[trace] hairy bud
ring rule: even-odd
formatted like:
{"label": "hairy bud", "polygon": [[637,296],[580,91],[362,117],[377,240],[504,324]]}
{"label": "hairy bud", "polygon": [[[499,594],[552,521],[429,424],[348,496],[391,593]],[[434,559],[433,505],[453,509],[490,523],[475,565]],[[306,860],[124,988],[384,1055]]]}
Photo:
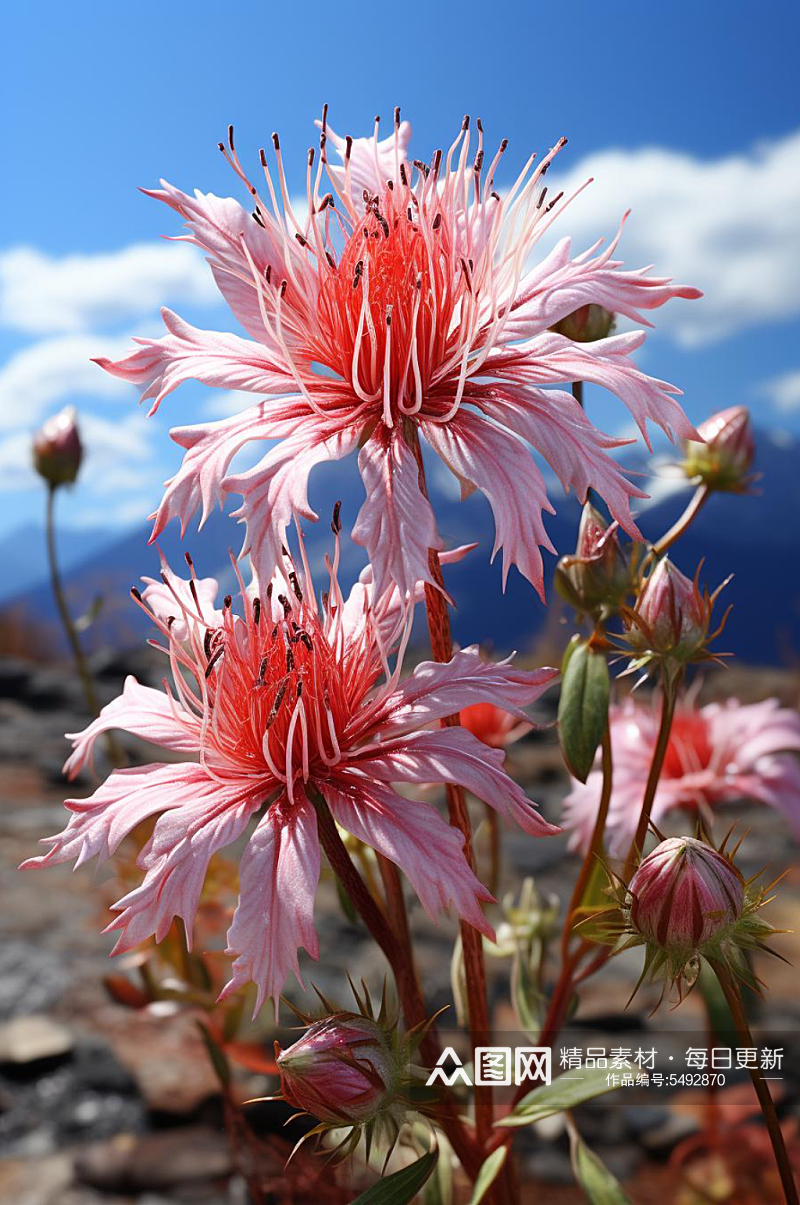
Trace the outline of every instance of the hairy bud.
{"label": "hairy bud", "polygon": [[687,578],[667,557],[662,557],[651,571],[640,591],[635,608],[635,620],[627,637],[634,648],[645,650],[652,656],[683,662],[692,660],[701,652],[707,639],[711,612],[711,601],[701,593],[696,582]]}
{"label": "hairy bud", "polygon": [[699,426],[698,432],[706,442],[688,441],[685,446],[684,472],[690,479],[702,482],[711,488],[720,491],[741,492],[746,489],[756,450],[749,412],[744,406],[734,406],[713,415]]}
{"label": "hairy bud", "polygon": [[82,459],[83,451],[74,408],[68,407],[46,421],[33,439],[33,460],[35,469],[50,486],[55,487],[73,483],[77,477]]}

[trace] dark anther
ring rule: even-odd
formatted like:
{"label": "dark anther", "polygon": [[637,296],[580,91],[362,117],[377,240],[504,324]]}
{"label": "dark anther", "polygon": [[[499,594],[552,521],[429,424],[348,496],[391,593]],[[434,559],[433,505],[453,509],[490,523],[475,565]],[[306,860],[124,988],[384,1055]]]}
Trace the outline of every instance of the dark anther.
{"label": "dark anther", "polygon": [[273,132],[272,136],[272,141],[276,152],[280,152],[280,141],[277,132]]}
{"label": "dark anther", "polygon": [[283,594],[279,594],[278,599],[284,609],[284,618],[287,619],[292,611],[292,607],[288,599]]}
{"label": "dark anther", "polygon": [[338,535],[341,530],[340,511],[341,513],[341,500],[337,500],[334,505],[331,526],[334,535]]}
{"label": "dark anther", "polygon": [[262,167],[266,168],[267,164],[266,153],[264,148],[260,148],[259,153],[260,160]]}
{"label": "dark anther", "polygon": [[351,136],[347,135],[345,139],[346,144],[345,157],[345,161],[349,160],[352,152],[353,140]]}
{"label": "dark anther", "polygon": [[232,596],[229,594],[224,597],[223,604],[224,609],[229,609],[232,604]]}
{"label": "dark anther", "polygon": [[140,590],[135,586],[130,587],[130,593],[134,599],[140,602],[142,601],[142,596]]}
{"label": "dark anther", "polygon": [[286,280],[282,280],[280,288],[280,296],[282,300],[285,296],[288,282]]}
{"label": "dark anther", "polygon": [[309,167],[313,166],[314,159],[315,153],[314,148],[308,148],[308,165]]}
{"label": "dark anther", "polygon": [[396,106],[394,110],[394,121],[395,127],[399,127],[400,123],[400,106]]}
{"label": "dark anther", "polygon": [[286,691],[287,685],[285,679],[281,684],[278,690],[264,728],[268,730],[274,722],[277,717]]}
{"label": "dark anther", "polygon": [[546,185],[542,190],[537,200],[536,204],[536,208],[540,209],[543,204],[548,190]]}
{"label": "dark anther", "polygon": [[401,181],[404,186],[408,186],[407,174],[405,168],[405,164],[401,162],[399,170]]}
{"label": "dark anther", "polygon": [[265,225],[260,215],[257,210],[253,210],[251,215],[256,222],[263,228],[265,228]]}
{"label": "dark anther", "polygon": [[462,130],[465,131],[469,129],[470,119],[469,115],[465,115],[462,122]]}
{"label": "dark anther", "polygon": [[474,166],[474,170],[476,174],[480,173],[483,163],[484,157],[484,153],[481,149],[476,156]]}
{"label": "dark anther", "polygon": [[434,231],[439,229],[442,219],[441,213],[437,213],[433,220],[432,227]]}
{"label": "dark anther", "polygon": [[499,149],[501,154],[505,153],[508,145],[508,138],[502,138]]}
{"label": "dark anther", "polygon": [[296,572],[291,571],[288,576],[293,589],[298,601],[303,602],[303,596]]}
{"label": "dark anther", "polygon": [[187,564],[190,568],[193,567],[193,560],[190,553],[188,551],[184,553],[184,558]]}
{"label": "dark anther", "polygon": [[265,271],[265,278],[268,285],[271,281],[271,273],[272,271],[271,264],[267,264]]}
{"label": "dark anther", "polygon": [[295,666],[293,652],[291,647],[287,647],[286,652],[286,672],[289,673],[293,671]]}
{"label": "dark anther", "polygon": [[271,600],[272,595],[273,591],[273,583],[270,582],[267,587],[266,592],[266,596],[268,600]]}
{"label": "dark anther", "polygon": [[483,129],[482,122],[480,118],[479,117],[476,121],[477,128],[480,133],[483,133]]}
{"label": "dark anther", "polygon": [[332,255],[329,251],[326,251],[326,258],[331,268],[335,269],[336,267],[335,261]]}
{"label": "dark anther", "polygon": [[564,195],[563,191],[561,191],[549,202],[545,209],[545,212],[548,212],[553,209],[553,208]]}
{"label": "dark anther", "polygon": [[438,148],[434,153],[431,163],[431,169],[434,175],[438,175],[442,158],[442,151]]}
{"label": "dark anther", "polygon": [[419,160],[414,159],[413,163],[414,167],[421,173],[426,180],[430,170],[427,164]]}
{"label": "dark anther", "polygon": [[253,603],[253,617],[254,625],[258,627],[261,613],[261,602],[260,598],[256,598]]}
{"label": "dark anther", "polygon": [[234,128],[232,124],[228,126],[228,141],[231,151],[235,150],[234,149]]}
{"label": "dark anther", "polygon": [[302,680],[298,680],[297,685],[296,691],[298,701],[302,697],[303,689],[303,684]]}
{"label": "dark anther", "polygon": [[295,236],[296,239],[302,247],[306,247],[308,245],[307,241],[303,235],[296,231]]}
{"label": "dark anther", "polygon": [[309,635],[305,630],[301,630],[298,636],[299,640],[304,644],[308,651],[313,651],[313,644]]}
{"label": "dark anther", "polygon": [[207,629],[204,638],[204,651],[207,662],[211,656],[211,647],[214,633],[212,629]]}
{"label": "dark anther", "polygon": [[224,648],[220,647],[209,662],[205,671],[205,679],[209,678],[216,664],[224,652]]}

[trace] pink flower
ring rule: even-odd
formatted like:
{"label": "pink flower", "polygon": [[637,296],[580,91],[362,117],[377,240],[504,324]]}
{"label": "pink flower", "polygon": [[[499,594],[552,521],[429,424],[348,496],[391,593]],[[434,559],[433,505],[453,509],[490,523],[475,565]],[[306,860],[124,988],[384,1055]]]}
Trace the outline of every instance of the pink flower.
{"label": "pink flower", "polygon": [[68,800],[71,819],[63,832],[46,840],[50,852],[25,866],[110,857],[139,821],[158,814],[152,837],[139,855],[144,881],[114,906],[119,915],[108,928],[122,931],[115,952],[125,951],[152,935],[161,941],[175,916],[183,918],[189,940],[208,862],[214,853],[239,838],[257,816],[240,867],[240,897],[228,935],[228,952],[236,957],[226,994],[254,980],[260,1006],[266,996],[278,997],[289,969],[298,973],[297,948],[318,956],[312,908],[321,863],[314,798],[321,794],[339,825],[400,865],[432,917],[451,906],[469,923],[491,936],[480,902],[492,899],[471,871],[463,851],[463,837],[431,804],[399,795],[392,784],[459,783],[536,837],[555,832],[502,769],[503,753],[489,750],[463,728],[429,726],[475,702],[493,702],[524,721],[520,708],[533,702],[557,678],[556,670],[523,671],[506,662],[485,663],[475,647],[457,652],[448,664],[422,662],[404,682],[399,677],[411,621],[411,605],[402,605],[396,589],[377,595],[368,568],[345,602],[336,575],[338,540],[329,591],[318,608],[307,568],[299,575],[284,560],[271,588],[253,598],[242,589],[243,615],[235,615],[229,595],[219,613],[208,600],[207,582],[180,583],[166,573],[173,613],[166,616],[164,592],[151,586],[146,594],[171,661],[174,689],[154,690],[129,677],[122,692],[83,733],[75,734],[66,770],[74,776],[90,756],[97,737],[117,727],[194,760],[116,770],[90,798]]}
{"label": "pink flower", "polygon": [[716,490],[735,492],[745,492],[751,479],[748,475],[755,457],[756,447],[749,412],[745,406],[733,406],[711,416],[700,425],[698,432],[705,442],[701,444],[694,442],[687,444],[684,471],[689,478],[698,480]]}
{"label": "pink flower", "polygon": [[705,842],[689,837],[676,837],[662,841],[640,864],[630,883],[630,925],[637,933],[670,955],[686,958],[727,934],[742,914],[745,900],[744,881],[741,874],[729,859]]}
{"label": "pink flower", "polygon": [[[677,388],[639,372],[630,357],[646,337],[641,329],[586,344],[548,329],[583,305],[596,304],[645,324],[642,314],[675,297],[696,298],[699,291],[623,267],[614,257],[619,235],[600,253],[599,243],[573,258],[566,238],[543,260],[526,271],[530,253],[572,198],[547,197],[541,182],[563,139],[535,165],[532,158],[503,198],[493,186],[504,145],[490,158],[478,123],[476,155],[468,118],[445,156],[437,150],[429,166],[405,158],[411,128],[395,112],[395,129],[386,139],[342,139],[321,120],[320,156],[308,155],[307,210],[296,212],[288,197],[278,136],[273,135],[277,180],[261,151],[264,180],[260,190],[246,177],[230,137],[223,152],[247,188],[249,211],[234,200],[197,192],[191,197],[169,184],[148,192],[185,218],[190,240],[205,252],[220,290],[249,337],[201,330],[164,310],[167,333],[160,339],[140,338],[135,352],[120,361],[97,360],[107,371],[140,386],[155,411],[165,396],[187,379],[262,396],[239,416],[173,430],[172,437],[187,452],[154,517],[154,540],[174,516],[185,528],[199,508],[203,523],[216,502],[232,491],[244,498],[237,515],[246,525],[245,545],[261,582],[268,582],[279,561],[283,532],[296,515],[315,520],[306,495],[312,466],[356,452],[366,495],[352,537],[367,549],[381,594],[390,578],[406,593],[430,577],[428,550],[442,547],[434,514],[420,487],[415,441],[421,435],[457,477],[465,495],[477,488],[490,500],[496,526],[494,554],[503,549],[503,580],[513,564],[543,593],[541,547],[554,551],[543,526],[542,510],[552,511],[542,475],[524,445],[529,442],[548,461],[563,484],[583,497],[593,485],[624,529],[638,539],[629,499],[643,496],[607,453],[626,442],[597,430],[568,391],[542,388],[579,379],[618,393],[647,440],[647,420],[690,440],[697,435],[675,398]],[[232,458],[245,444],[279,440],[250,471],[229,473]],[[338,169],[327,162],[331,145],[343,161]],[[324,168],[333,191],[321,194]]]}
{"label": "pink flower", "polygon": [[[686,701],[677,708],[663,771],[653,805],[652,818],[657,827],[668,812],[677,808],[700,813],[710,822],[718,805],[744,798],[760,801],[781,811],[800,838],[800,765],[793,753],[800,752],[800,716],[772,699],[753,704],[743,704],[736,700],[700,707]],[[606,833],[611,856],[624,856],[635,833],[658,728],[658,716],[650,706],[629,700],[610,709],[613,762],[613,786]],[[571,847],[587,850],[600,798],[602,777],[599,767],[594,769],[584,785],[575,783],[565,802],[563,825],[572,832]]]}

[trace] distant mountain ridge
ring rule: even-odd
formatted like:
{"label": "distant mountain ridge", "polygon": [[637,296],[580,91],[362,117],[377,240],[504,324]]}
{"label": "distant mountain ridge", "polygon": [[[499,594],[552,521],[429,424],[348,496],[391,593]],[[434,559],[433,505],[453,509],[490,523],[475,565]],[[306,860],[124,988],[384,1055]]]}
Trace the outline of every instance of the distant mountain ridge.
{"label": "distant mountain ridge", "polygon": [[[731,573],[735,575],[720,601],[720,616],[726,604],[734,607],[719,646],[754,664],[785,664],[800,658],[800,560],[797,535],[800,510],[800,441],[793,438],[779,441],[761,433],[757,469],[762,475],[753,496],[714,495],[674,552],[676,563],[690,576],[705,556],[701,580],[712,588]],[[542,630],[548,613],[528,583],[512,570],[505,595],[502,591],[500,558],[490,567],[488,560],[494,538],[493,518],[484,497],[475,495],[463,503],[434,489],[434,504],[446,547],[478,541],[479,547],[462,562],[446,570],[446,584],[457,603],[453,630],[459,643],[488,643],[498,651],[527,648]],[[81,558],[70,548],[64,548],[65,579],[76,613],[86,607],[95,593],[102,592],[106,601],[92,640],[123,645],[135,642],[145,625],[139,610],[131,604],[127,591],[144,575],[156,576],[159,568],[157,551],[146,543],[149,529],[142,525]],[[234,580],[227,550],[240,548],[243,529],[217,510],[200,533],[191,525],[184,542],[179,539],[179,525],[172,522],[158,543],[174,568],[182,572],[184,551],[192,552],[200,576],[218,576],[223,590],[230,590]],[[304,525],[313,571],[321,570],[331,539],[327,518],[336,499],[342,498],[345,531],[353,524],[364,494],[353,461],[318,466],[311,475],[309,496],[322,521]],[[547,530],[560,553],[573,551],[580,509],[573,497],[564,498],[557,487],[551,492],[558,514],[546,517]],[[690,490],[683,489],[645,507],[638,520],[645,537],[655,539],[675,521],[689,500]],[[44,574],[5,600],[5,606],[53,623],[55,613]],[[352,581],[363,561],[363,551],[343,539],[343,581]],[[544,553],[548,600],[555,601],[551,575],[557,558]],[[652,462],[639,457],[626,463],[652,476]],[[14,551],[14,536],[4,542]],[[316,582],[318,590],[324,585],[321,573]]]}

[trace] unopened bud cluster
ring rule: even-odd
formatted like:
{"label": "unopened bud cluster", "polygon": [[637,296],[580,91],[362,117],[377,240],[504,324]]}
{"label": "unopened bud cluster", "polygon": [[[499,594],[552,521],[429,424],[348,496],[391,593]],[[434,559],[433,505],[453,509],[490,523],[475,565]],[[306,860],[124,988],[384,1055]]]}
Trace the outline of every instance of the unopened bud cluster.
{"label": "unopened bud cluster", "polygon": [[599,304],[589,303],[580,307],[553,325],[552,330],[576,342],[594,342],[605,338],[612,333],[615,323],[615,315]]}

